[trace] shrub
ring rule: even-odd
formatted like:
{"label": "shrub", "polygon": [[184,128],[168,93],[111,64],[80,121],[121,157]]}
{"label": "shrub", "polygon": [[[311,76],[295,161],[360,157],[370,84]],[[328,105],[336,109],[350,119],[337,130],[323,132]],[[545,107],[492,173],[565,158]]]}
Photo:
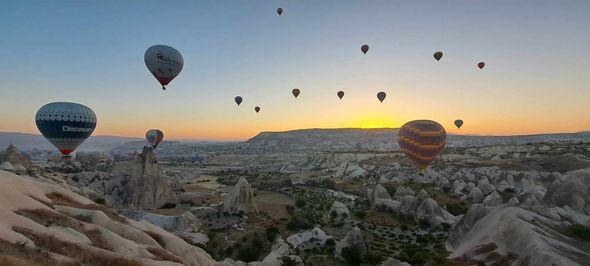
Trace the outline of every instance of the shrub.
{"label": "shrub", "polygon": [[265,232],[266,234],[266,238],[270,241],[274,241],[279,233],[279,229],[277,227],[273,226],[266,228]]}
{"label": "shrub", "polygon": [[586,241],[590,241],[590,229],[587,227],[583,225],[579,224],[575,224],[568,226],[566,229],[566,234],[572,237],[582,240]]}
{"label": "shrub", "polygon": [[365,218],[367,214],[365,210],[359,210],[355,212],[355,216],[360,219],[364,219]]}
{"label": "shrub", "polygon": [[303,199],[297,199],[295,203],[298,208],[303,208],[306,204],[305,200]]}
{"label": "shrub", "polygon": [[346,247],[342,249],[341,254],[342,256],[348,264],[353,265],[360,265],[363,261],[363,256],[362,252],[360,248],[356,246],[352,246],[354,247]]}
{"label": "shrub", "polygon": [[98,204],[104,205],[106,201],[105,200],[104,198],[98,198],[93,201]]}
{"label": "shrub", "polygon": [[283,256],[282,258],[281,256],[282,262],[281,266],[298,266],[297,261],[287,256]]}
{"label": "shrub", "polygon": [[294,231],[300,229],[308,229],[312,228],[312,225],[307,221],[301,218],[297,217],[293,217],[287,224],[288,231],[289,230]]}
{"label": "shrub", "polygon": [[240,248],[238,252],[238,259],[243,261],[246,262],[256,261],[260,254],[260,250],[258,250],[250,246],[246,246],[241,248]]}
{"label": "shrub", "polygon": [[447,211],[452,214],[456,216],[459,215],[464,214],[467,212],[468,208],[465,204],[466,203],[460,202],[462,203],[449,203],[447,206]]}
{"label": "shrub", "polygon": [[159,208],[160,209],[171,209],[176,207],[176,204],[172,203],[166,203]]}
{"label": "shrub", "polygon": [[333,211],[332,210],[330,214],[333,220],[334,219],[337,217],[338,217],[338,213],[334,210]]}

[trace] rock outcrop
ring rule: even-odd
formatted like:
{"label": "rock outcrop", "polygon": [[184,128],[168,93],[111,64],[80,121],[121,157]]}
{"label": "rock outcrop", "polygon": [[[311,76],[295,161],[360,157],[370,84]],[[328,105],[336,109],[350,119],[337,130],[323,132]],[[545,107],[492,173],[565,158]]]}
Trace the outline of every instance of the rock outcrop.
{"label": "rock outcrop", "polygon": [[[23,261],[18,265],[87,265],[91,264],[102,265],[173,265],[212,266],[217,263],[203,250],[187,243],[177,236],[149,223],[135,221],[118,215],[109,209],[58,185],[41,182],[27,176],[21,176],[0,170],[0,194],[4,200],[0,201],[0,239],[13,246],[14,251],[18,248],[19,252],[3,254],[3,261]],[[40,252],[46,255],[39,256]]]}
{"label": "rock outcrop", "polygon": [[[462,218],[453,228],[449,235],[447,246],[452,252],[449,258],[455,258],[460,260],[479,261],[493,264],[494,262],[498,263],[516,265],[587,265],[590,261],[590,254],[570,244],[567,237],[560,235],[559,230],[565,224],[540,215],[532,211],[506,205],[487,207],[482,204],[474,204]],[[590,218],[585,216],[586,222]]]}
{"label": "rock outcrop", "polygon": [[257,206],[254,200],[254,195],[251,186],[245,178],[241,177],[230,192],[224,197],[223,207],[223,211],[231,213],[254,213],[258,212]]}
{"label": "rock outcrop", "polygon": [[318,245],[323,246],[327,240],[332,238],[331,236],[327,235],[324,231],[317,227],[313,228],[313,229],[292,235],[286,238],[286,242],[290,244],[294,248],[296,249],[309,244]]}
{"label": "rock outcrop", "polygon": [[350,217],[350,211],[348,210],[347,206],[340,202],[336,201],[335,201],[331,207],[328,214],[333,215],[332,213],[336,213],[336,217]]}
{"label": "rock outcrop", "polygon": [[154,209],[158,208],[167,202],[171,200],[171,190],[164,178],[163,173],[158,163],[152,148],[144,147],[142,153],[137,155],[137,157],[131,166],[131,172],[123,189],[122,203],[130,205],[138,209]]}
{"label": "rock outcrop", "polygon": [[15,169],[15,170],[19,170],[22,171],[24,167],[25,171],[33,168],[33,166],[30,160],[23,154],[13,145],[9,145],[6,150],[2,153],[0,153],[0,164],[5,162],[9,162]]}
{"label": "rock outcrop", "polygon": [[353,227],[352,230],[347,233],[341,240],[336,243],[335,250],[335,257],[341,260],[345,260],[341,253],[344,248],[358,248],[363,257],[368,251],[367,245],[362,236],[361,231],[358,227]]}

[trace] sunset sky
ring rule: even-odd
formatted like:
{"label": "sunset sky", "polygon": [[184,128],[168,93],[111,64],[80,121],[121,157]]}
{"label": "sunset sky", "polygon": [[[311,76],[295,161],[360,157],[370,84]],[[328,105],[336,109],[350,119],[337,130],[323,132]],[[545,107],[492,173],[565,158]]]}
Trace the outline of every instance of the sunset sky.
{"label": "sunset sky", "polygon": [[[0,131],[38,133],[34,121],[35,112],[44,104],[56,101],[71,101],[90,106],[98,116],[96,135],[142,136],[148,128],[162,129],[168,139],[222,140],[244,140],[262,131],[278,131],[307,128],[369,127],[399,127],[409,120],[428,119],[438,121],[451,133],[496,135],[569,132],[590,130],[590,1],[557,1],[553,0],[515,1],[460,0],[448,1],[340,0],[324,1],[201,0],[197,1],[113,1],[12,1],[4,3],[0,13]],[[144,51],[153,44],[171,45],[183,54],[185,64],[182,73],[163,91],[144,65]],[[439,63],[432,55],[437,49],[446,53]],[[458,117],[466,123],[459,131],[452,124]],[[376,97],[378,91],[387,92],[387,98],[380,104]],[[300,88],[301,94],[296,100],[291,94],[292,88]],[[371,50],[364,56],[359,46],[369,44]],[[233,102],[237,94],[245,100],[239,107]],[[340,89],[346,93],[342,101],[335,95]],[[483,71],[476,68],[479,61],[487,62]],[[279,6],[285,10],[281,17],[275,13]],[[256,104],[263,108],[258,115],[254,110]]]}

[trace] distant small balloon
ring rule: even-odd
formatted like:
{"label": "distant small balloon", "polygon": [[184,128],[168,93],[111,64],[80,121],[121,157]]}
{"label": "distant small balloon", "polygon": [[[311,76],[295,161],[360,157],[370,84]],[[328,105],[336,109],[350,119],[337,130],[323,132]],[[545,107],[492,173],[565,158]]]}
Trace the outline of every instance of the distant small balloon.
{"label": "distant small balloon", "polygon": [[146,132],[146,136],[145,136],[148,143],[155,149],[160,143],[163,139],[164,136],[162,131],[157,129],[151,129]]}
{"label": "distant small balloon", "polygon": [[440,60],[443,56],[443,52],[439,51],[438,51],[434,53],[433,57],[438,61],[440,61]]}
{"label": "distant small balloon", "polygon": [[463,120],[459,119],[457,120],[455,120],[454,123],[457,128],[461,128],[461,127],[463,124],[464,123]]}
{"label": "distant small balloon", "polygon": [[479,69],[483,69],[485,65],[485,62],[479,62],[477,66],[478,66]]}
{"label": "distant small balloon", "polygon": [[280,16],[283,12],[283,9],[282,8],[278,8],[277,10],[277,14]]}
{"label": "distant small balloon", "polygon": [[361,47],[361,51],[365,54],[368,52],[369,48],[369,46],[365,44],[366,45],[362,45]]}
{"label": "distant small balloon", "polygon": [[382,101],[383,103],[383,101],[386,97],[386,93],[384,92],[378,92],[377,97],[381,103]]}
{"label": "distant small balloon", "polygon": [[292,93],[296,99],[299,95],[300,93],[300,90],[296,88],[292,90]]}
{"label": "distant small balloon", "polygon": [[242,103],[243,100],[241,96],[236,96],[235,98],[235,102],[236,102],[238,106]]}
{"label": "distant small balloon", "polygon": [[253,109],[255,109],[256,113],[260,113],[258,112],[262,109],[261,108],[257,106]]}
{"label": "distant small balloon", "polygon": [[337,95],[341,100],[343,98],[344,94],[344,92],[342,91],[338,91]]}

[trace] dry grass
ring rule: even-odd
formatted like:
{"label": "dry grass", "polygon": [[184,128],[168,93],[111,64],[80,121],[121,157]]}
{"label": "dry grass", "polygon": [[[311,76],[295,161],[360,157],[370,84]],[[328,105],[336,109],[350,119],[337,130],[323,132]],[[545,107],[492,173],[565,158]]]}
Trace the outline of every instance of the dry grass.
{"label": "dry grass", "polygon": [[148,247],[147,250],[155,256],[155,260],[162,261],[169,261],[176,262],[182,264],[184,263],[181,258],[162,248],[156,247]]}
{"label": "dry grass", "polygon": [[41,265],[63,265],[65,264],[60,264],[52,259],[47,252],[42,251],[37,249],[29,248],[19,244],[14,244],[4,240],[0,240],[0,265],[13,266],[26,266],[30,265],[34,266]]}
{"label": "dry grass", "polygon": [[151,238],[155,240],[161,247],[165,247],[165,243],[161,236],[155,233],[148,231],[144,231],[144,233],[148,234]]}
{"label": "dry grass", "polygon": [[14,212],[17,214],[23,216],[32,220],[41,225],[47,226],[55,225],[65,227],[69,227],[77,231],[82,232],[82,222],[73,218],[58,212],[42,209],[36,209],[34,210],[18,210]]}
{"label": "dry grass", "polygon": [[81,209],[96,210],[101,211],[107,215],[110,219],[126,224],[128,223],[126,219],[116,214],[110,209],[102,205],[94,204],[80,204],[63,195],[59,193],[52,193],[45,196],[51,199],[54,205],[60,205],[72,207]]}
{"label": "dry grass", "polygon": [[33,241],[37,247],[65,256],[69,257],[76,261],[76,265],[82,264],[85,265],[110,265],[133,266],[137,266],[141,265],[139,262],[121,257],[116,257],[104,256],[104,253],[100,253],[92,250],[85,247],[76,245],[59,239],[53,236],[46,234],[40,234],[24,227],[13,227],[12,229],[16,232],[22,234]]}

